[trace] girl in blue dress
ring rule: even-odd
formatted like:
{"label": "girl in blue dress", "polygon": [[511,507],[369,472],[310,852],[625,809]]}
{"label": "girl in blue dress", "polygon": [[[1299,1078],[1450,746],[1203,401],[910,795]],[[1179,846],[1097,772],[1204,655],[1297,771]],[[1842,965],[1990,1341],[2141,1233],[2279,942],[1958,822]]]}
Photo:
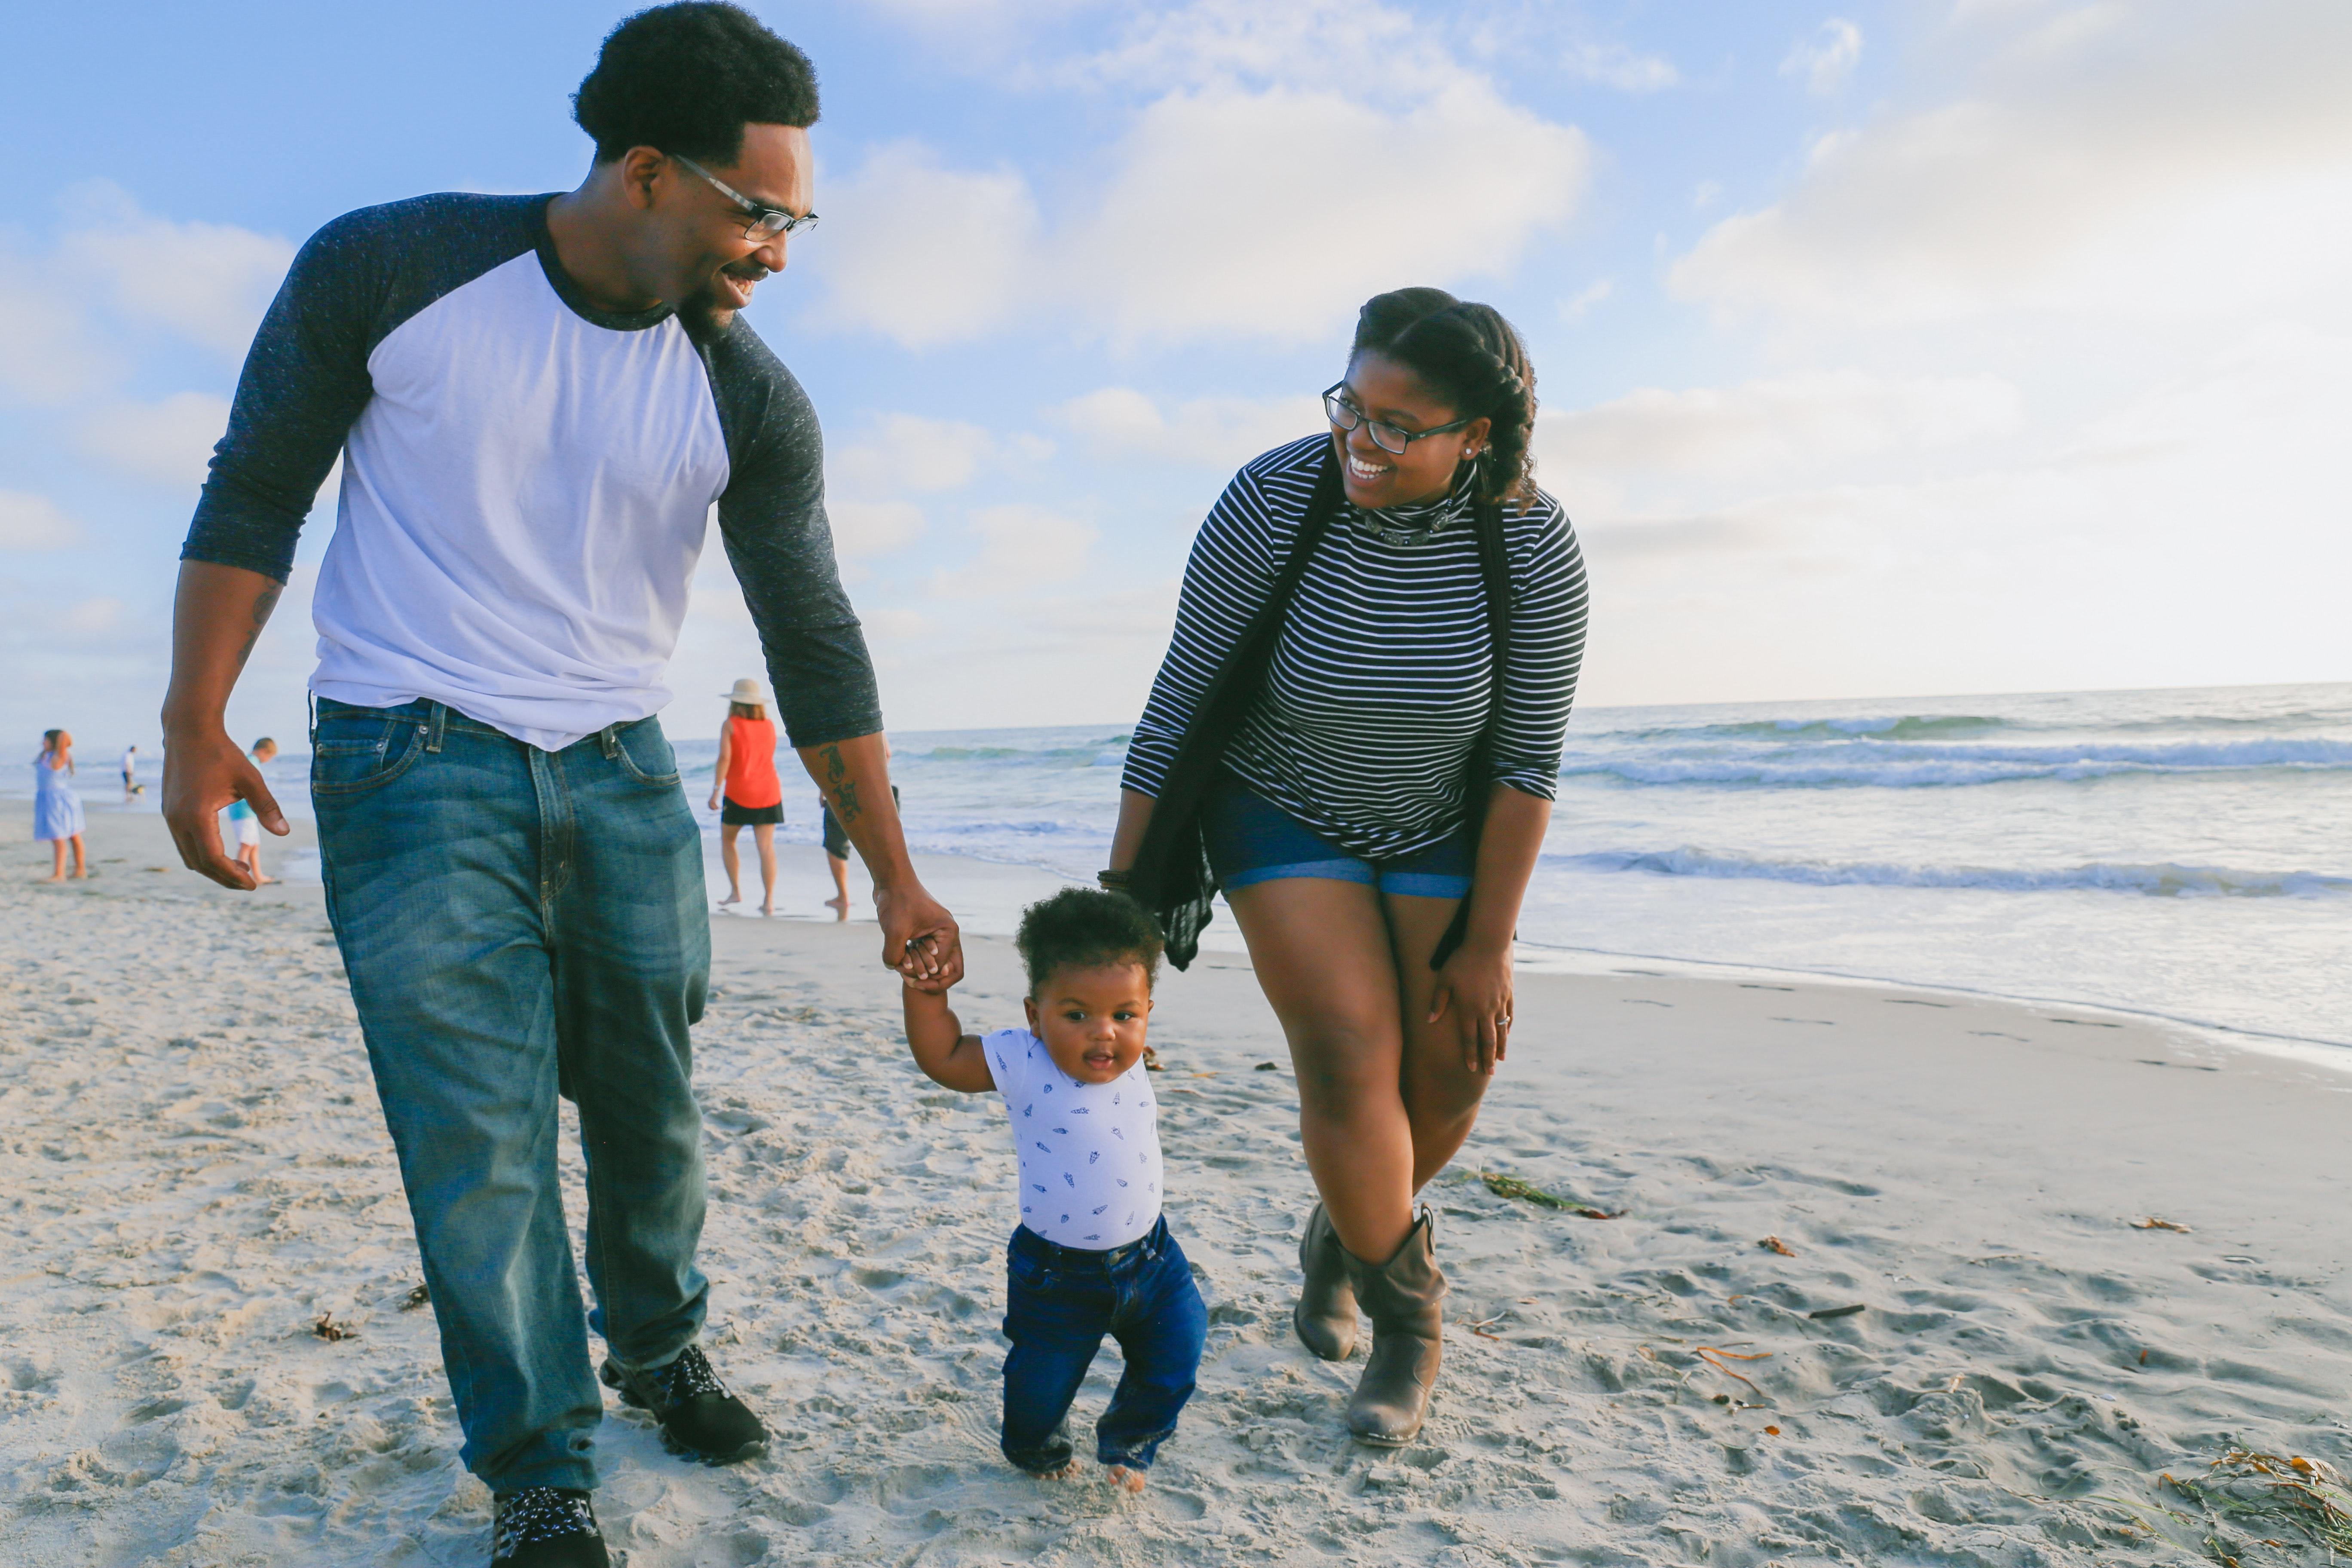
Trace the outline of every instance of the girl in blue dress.
{"label": "girl in blue dress", "polygon": [[87,876],[84,844],[85,820],[83,804],[69,782],[75,769],[71,758],[72,736],[60,728],[45,731],[43,749],[34,761],[36,782],[34,838],[53,843],[54,868],[50,882],[67,879],[66,852],[68,842],[72,851],[72,877],[79,879]]}

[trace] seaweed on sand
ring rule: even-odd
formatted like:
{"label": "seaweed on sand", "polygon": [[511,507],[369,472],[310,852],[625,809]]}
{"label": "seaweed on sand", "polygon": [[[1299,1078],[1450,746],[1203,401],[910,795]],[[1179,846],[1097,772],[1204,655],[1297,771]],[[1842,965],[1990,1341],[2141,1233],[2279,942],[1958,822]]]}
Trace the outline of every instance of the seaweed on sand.
{"label": "seaweed on sand", "polygon": [[2324,1462],[2232,1447],[2211,1463],[2204,1478],[2169,1478],[2174,1489],[2244,1531],[2290,1529],[2334,1552],[2352,1553],[2352,1482]]}
{"label": "seaweed on sand", "polygon": [[[2204,1555],[2228,1568],[2244,1568],[2241,1559],[2258,1546],[2299,1552],[2308,1544],[2326,1549],[2330,1561],[2352,1553],[2352,1481],[2323,1461],[2233,1447],[2210,1462],[2205,1475],[2182,1478],[2165,1473],[2159,1481],[2203,1513],[2201,1518],[2161,1506],[2158,1510],[2198,1532]],[[2234,1542],[2225,1536],[2224,1529],[2242,1534]]]}
{"label": "seaweed on sand", "polygon": [[1499,1196],[1525,1201],[1541,1207],[1562,1211],[1592,1219],[1612,1219],[1622,1216],[1622,1211],[1612,1213],[1577,1200],[1558,1195],[1537,1187],[1519,1177],[1504,1173],[1480,1170],[1478,1177],[1489,1190]]}

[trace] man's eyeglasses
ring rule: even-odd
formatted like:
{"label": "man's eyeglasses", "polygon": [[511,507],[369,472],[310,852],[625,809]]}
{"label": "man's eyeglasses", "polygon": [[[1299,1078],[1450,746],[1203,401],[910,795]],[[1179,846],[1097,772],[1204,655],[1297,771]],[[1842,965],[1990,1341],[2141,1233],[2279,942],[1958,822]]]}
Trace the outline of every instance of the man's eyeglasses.
{"label": "man's eyeglasses", "polygon": [[757,202],[742,195],[685,155],[671,153],[671,157],[736,204],[746,237],[763,243],[779,236],[814,226],[819,220],[814,213],[797,216]]}
{"label": "man's eyeglasses", "polygon": [[1475,421],[1476,416],[1412,432],[1391,423],[1371,419],[1342,395],[1346,388],[1345,380],[1324,391],[1323,400],[1330,424],[1343,431],[1352,431],[1361,423],[1376,446],[1392,455],[1403,455],[1412,441],[1461,429]]}

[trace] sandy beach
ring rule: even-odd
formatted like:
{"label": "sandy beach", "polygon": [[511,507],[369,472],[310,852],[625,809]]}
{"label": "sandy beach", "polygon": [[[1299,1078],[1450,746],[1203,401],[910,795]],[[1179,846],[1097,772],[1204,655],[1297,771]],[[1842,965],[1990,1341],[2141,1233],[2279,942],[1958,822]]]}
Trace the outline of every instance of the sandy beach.
{"label": "sandy beach", "polygon": [[[1171,1215],[1213,1306],[1202,1390],[1141,1500],[1029,1481],[993,1449],[1012,1157],[995,1100],[938,1092],[908,1061],[871,924],[719,919],[713,998],[697,1039],[709,1152],[713,1358],[776,1431],[767,1458],[719,1470],[665,1455],[646,1419],[614,1405],[600,1441],[605,1530],[631,1568],[758,1563],[2145,1563],[2205,1561],[2209,1517],[2161,1475],[2193,1476],[2233,1445],[2352,1465],[2352,1290],[2344,1266],[2352,1075],[2116,1015],[1861,984],[1620,972],[1523,977],[1514,1054],[1464,1159],[1429,1191],[1452,1279],[1446,1372],[1425,1434],[1394,1455],[1353,1446],[1339,1418],[1358,1366],[1318,1363],[1290,1336],[1297,1229],[1307,1203],[1287,1058],[1243,958],[1214,951],[1164,984],[1152,1037],[1161,1052]],[[233,896],[177,869],[156,818],[92,814],[93,880],[59,889],[29,880],[47,848],[19,842],[0,892],[0,1561],[14,1564],[476,1564],[487,1556],[489,1498],[465,1472],[392,1156],[316,885]],[[1016,1020],[1021,982],[1008,942],[975,936],[960,1007],[974,1027]],[[2258,1543],[2281,1527],[2223,1525],[2217,1548],[2245,1563],[2326,1561]],[[1616,1215],[1592,1219],[1491,1192],[1483,1169]],[[942,864],[937,885],[1019,886],[1018,875]],[[1107,1347],[1077,1412],[1089,1423],[1118,1370]],[[794,908],[822,896],[796,854]]]}

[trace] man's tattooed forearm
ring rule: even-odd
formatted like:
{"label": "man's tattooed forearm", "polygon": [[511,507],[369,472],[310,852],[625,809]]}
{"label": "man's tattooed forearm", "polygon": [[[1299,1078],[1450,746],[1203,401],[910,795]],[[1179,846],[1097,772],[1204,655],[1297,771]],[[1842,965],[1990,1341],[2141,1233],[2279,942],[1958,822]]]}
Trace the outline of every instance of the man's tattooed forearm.
{"label": "man's tattooed forearm", "polygon": [[283,591],[283,584],[272,584],[268,585],[255,600],[251,612],[251,627],[237,655],[237,666],[241,669],[252,652]]}

